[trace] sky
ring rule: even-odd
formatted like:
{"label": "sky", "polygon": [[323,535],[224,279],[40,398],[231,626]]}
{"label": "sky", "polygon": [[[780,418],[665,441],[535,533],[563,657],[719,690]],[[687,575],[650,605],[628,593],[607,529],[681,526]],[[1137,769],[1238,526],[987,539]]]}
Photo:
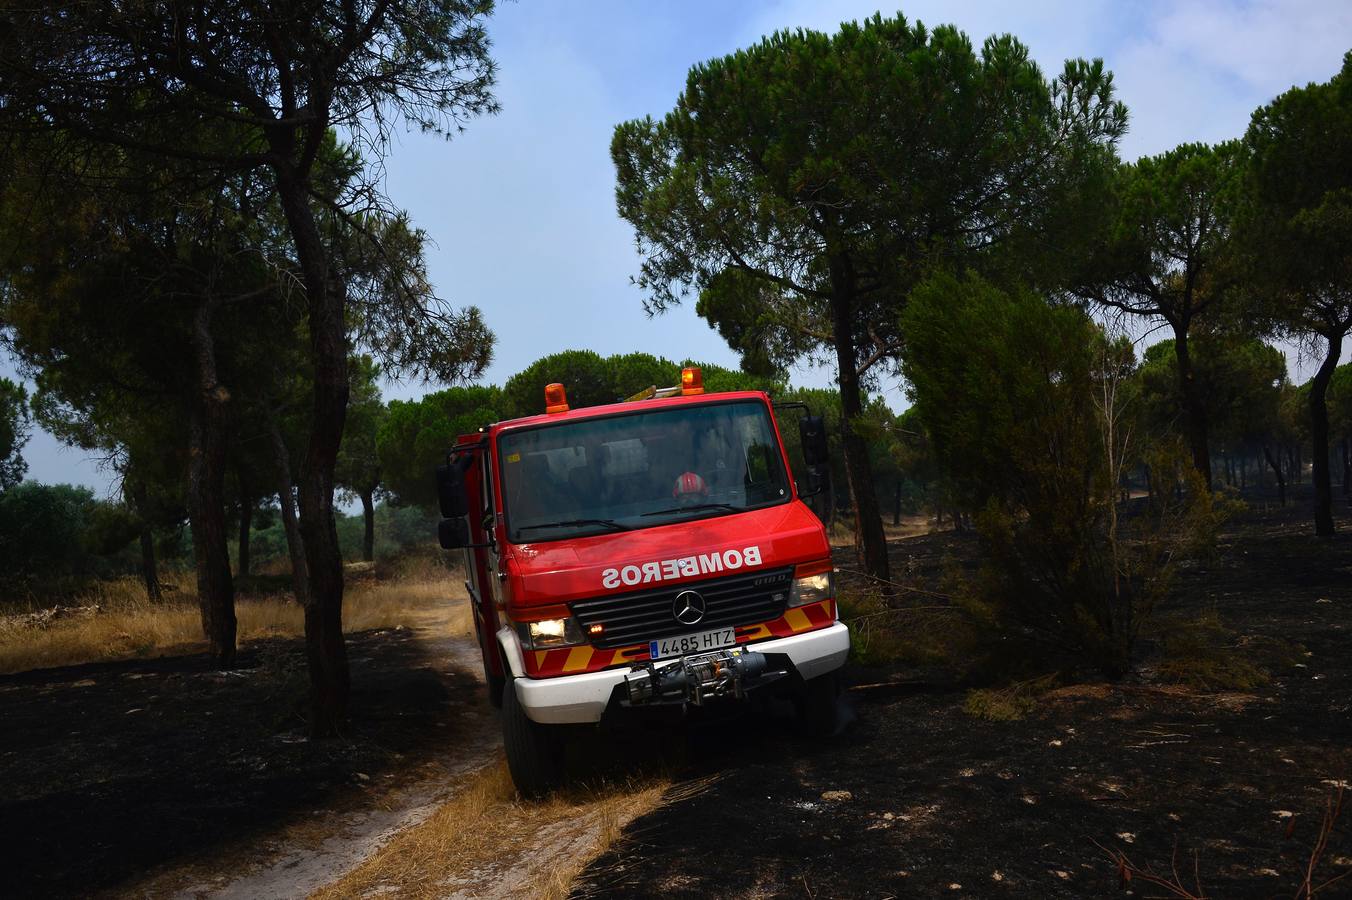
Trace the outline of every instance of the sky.
{"label": "sky", "polygon": [[[498,115],[476,120],[450,141],[422,134],[400,135],[386,161],[386,192],[432,238],[427,268],[439,295],[455,306],[478,305],[498,340],[485,380],[499,383],[544,354],[587,347],[603,354],[637,351],[735,366],[738,359],[689,305],[649,319],[631,278],[639,268],[631,229],[614,211],[614,172],[607,152],[615,124],[646,115],[661,116],[673,106],[692,64],[746,47],[776,29],[801,27],[830,31],[844,20],[901,13],[930,25],[955,23],[978,44],[988,35],[1009,32],[1021,38],[1049,77],[1070,57],[1103,58],[1130,113],[1130,128],[1119,148],[1124,159],[1159,153],[1187,141],[1216,142],[1241,135],[1253,110],[1291,86],[1329,79],[1352,44],[1352,4],[1344,0],[1202,0],[1168,3],[1125,0],[914,2],[898,7],[851,0],[502,0],[488,25],[499,73],[496,94],[503,108]],[[112,479],[86,452],[64,448],[49,435],[37,431],[24,451],[32,480],[86,484],[106,496]],[[792,373],[796,384],[827,386],[831,372],[805,369]],[[389,384],[386,397],[414,398],[430,389],[419,384]],[[894,409],[906,406],[901,384],[888,383],[884,395]],[[1302,382],[1313,370],[1291,353],[1292,377]]]}

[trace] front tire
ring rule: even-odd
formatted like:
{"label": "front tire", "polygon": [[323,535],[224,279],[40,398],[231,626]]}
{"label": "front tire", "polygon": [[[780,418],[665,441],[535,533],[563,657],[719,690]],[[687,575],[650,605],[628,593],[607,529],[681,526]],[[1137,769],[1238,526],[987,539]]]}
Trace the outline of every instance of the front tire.
{"label": "front tire", "polygon": [[[489,660],[489,646],[484,639],[484,626],[476,609],[473,618],[477,638],[481,652],[481,660],[490,704],[496,709],[502,709],[503,693],[506,680],[505,675],[494,675]],[[504,668],[506,661],[502,661]]]}
{"label": "front tire", "polygon": [[564,780],[564,744],[559,726],[542,725],[529,719],[516,696],[513,677],[505,680],[502,693],[502,717],[505,752],[512,780],[524,799],[539,799],[561,786]]}
{"label": "front tire", "polygon": [[503,706],[504,691],[508,680],[502,676],[492,674],[485,663],[485,676],[490,704],[495,708],[501,710]]}

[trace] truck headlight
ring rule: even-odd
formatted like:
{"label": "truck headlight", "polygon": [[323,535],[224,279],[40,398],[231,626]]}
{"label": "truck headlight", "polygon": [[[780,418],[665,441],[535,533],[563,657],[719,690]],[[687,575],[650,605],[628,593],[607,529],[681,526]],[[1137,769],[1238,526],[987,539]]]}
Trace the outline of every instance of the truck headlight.
{"label": "truck headlight", "polygon": [[820,563],[801,565],[796,568],[788,601],[788,607],[798,607],[834,598],[833,572],[829,561]]}
{"label": "truck headlight", "polygon": [[574,618],[549,619],[517,624],[518,633],[523,643],[530,649],[545,649],[577,645],[585,642],[581,629]]}

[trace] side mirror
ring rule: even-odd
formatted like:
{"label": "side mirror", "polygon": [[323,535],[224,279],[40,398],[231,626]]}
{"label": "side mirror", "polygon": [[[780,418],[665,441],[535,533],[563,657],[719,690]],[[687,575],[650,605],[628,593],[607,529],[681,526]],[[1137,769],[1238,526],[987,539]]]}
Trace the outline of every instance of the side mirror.
{"label": "side mirror", "polygon": [[437,492],[441,515],[447,519],[463,518],[468,512],[468,505],[463,482],[463,469],[456,462],[437,466],[436,471]]}
{"label": "side mirror", "polygon": [[824,488],[824,477],[814,469],[809,469],[800,480],[796,482],[799,499],[806,499],[820,494]]}
{"label": "side mirror", "polygon": [[467,521],[464,517],[449,517],[441,520],[438,526],[438,537],[441,548],[449,550],[466,548],[472,544]]}
{"label": "side mirror", "polygon": [[829,453],[824,420],[820,417],[812,416],[806,416],[799,420],[800,439],[805,463],[810,467],[816,467],[826,464],[829,459]]}

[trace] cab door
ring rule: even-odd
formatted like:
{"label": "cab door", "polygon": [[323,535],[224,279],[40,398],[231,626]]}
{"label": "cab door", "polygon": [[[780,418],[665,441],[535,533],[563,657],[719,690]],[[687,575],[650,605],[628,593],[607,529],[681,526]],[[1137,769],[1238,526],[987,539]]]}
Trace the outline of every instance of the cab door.
{"label": "cab door", "polygon": [[478,448],[472,451],[471,461],[465,472],[464,484],[467,501],[469,533],[474,546],[465,550],[465,562],[476,634],[480,647],[490,700],[497,706],[501,701],[501,687],[505,674],[496,636],[500,619],[497,613],[501,592],[497,575],[497,553],[493,530],[485,524],[484,510],[492,508],[491,494],[485,494],[491,479],[485,476],[490,464],[486,450]]}
{"label": "cab door", "polygon": [[492,606],[500,621],[504,610],[504,600],[502,586],[503,577],[500,567],[501,544],[498,538],[497,517],[492,460],[486,450],[481,472],[480,494],[481,504],[476,514],[477,524],[482,531],[489,546],[485,548],[484,558],[488,576],[488,590]]}
{"label": "cab door", "polygon": [[[500,680],[506,673],[495,636],[505,619],[504,575],[501,566],[501,553],[500,530],[497,526],[497,510],[493,460],[486,449],[480,458],[479,473],[479,508],[471,514],[481,535],[478,540],[487,544],[480,557],[483,563],[484,615],[486,669]],[[490,689],[496,686],[490,683]]]}

